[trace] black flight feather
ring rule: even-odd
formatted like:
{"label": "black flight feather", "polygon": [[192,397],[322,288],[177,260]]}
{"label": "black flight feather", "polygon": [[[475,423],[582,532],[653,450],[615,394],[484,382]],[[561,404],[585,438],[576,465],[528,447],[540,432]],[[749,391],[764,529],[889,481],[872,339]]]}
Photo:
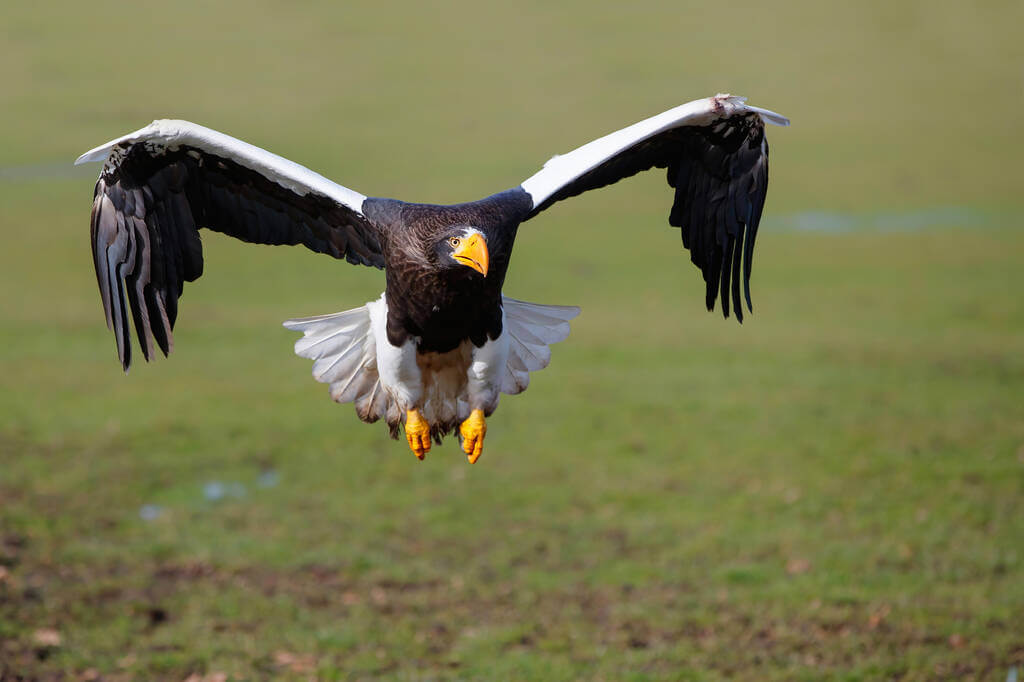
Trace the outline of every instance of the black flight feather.
{"label": "black flight feather", "polygon": [[134,324],[144,357],[151,360],[157,345],[165,355],[173,348],[172,332],[184,283],[199,278],[204,270],[199,228],[209,228],[251,243],[304,245],[310,249],[358,264],[383,267],[384,259],[377,231],[362,215],[325,196],[312,192],[301,195],[231,160],[185,146],[170,150],[139,143],[116,148],[97,182],[91,221],[91,235],[97,279],[107,320],[116,337],[119,358],[126,371],[131,362],[130,323]]}
{"label": "black flight feather", "polygon": [[690,251],[692,262],[701,269],[706,285],[706,305],[712,311],[716,299],[720,298],[724,316],[728,316],[731,304],[738,321],[742,321],[740,289],[741,281],[748,307],[752,310],[749,291],[753,247],[767,189],[767,145],[764,140],[764,124],[759,114],[748,112],[717,119],[704,126],[683,126],[660,132],[613,156],[559,188],[532,210],[527,220],[556,202],[612,183],[653,167],[666,168],[667,184],[674,189],[674,199],[669,215],[669,224],[680,229],[683,246]]}

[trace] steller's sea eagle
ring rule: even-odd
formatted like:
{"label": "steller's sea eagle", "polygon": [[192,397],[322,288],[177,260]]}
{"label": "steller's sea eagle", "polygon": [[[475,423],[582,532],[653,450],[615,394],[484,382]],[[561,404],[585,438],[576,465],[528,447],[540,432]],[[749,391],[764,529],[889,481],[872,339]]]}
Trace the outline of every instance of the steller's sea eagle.
{"label": "steller's sea eagle", "polygon": [[204,266],[198,228],[205,227],[251,243],[301,245],[349,262],[386,269],[386,289],[379,299],[354,310],[284,322],[287,328],[305,333],[295,344],[296,354],[313,360],[314,379],[328,384],[333,401],[354,403],[359,418],[369,423],[384,418],[396,439],[402,425],[410,448],[420,459],[456,427],[470,463],[481,455],[486,419],[496,409],[500,393],[516,394],[527,388],[530,372],[544,368],[550,360],[549,345],[565,339],[579,308],[528,303],[503,296],[502,289],[518,226],[558,201],[616,182],[652,167],[664,168],[675,195],[669,219],[704,276],[708,311],[718,296],[726,318],[731,307],[742,322],[741,279],[748,308],[752,252],[768,184],[768,152],[764,124],[789,125],[786,117],[745,104],[745,98],[719,95],[682,105],[605,136],[551,160],[519,186],[473,202],[451,205],[419,204],[366,196],[333,182],[300,165],[226,135],[186,121],[164,119],[84,153],[75,163],[104,161],[91,211],[91,238],[95,267],[108,327],[114,331],[121,365],[127,371],[131,361],[129,310],[146,360],[159,348],[167,356],[184,282],[198,279]]}

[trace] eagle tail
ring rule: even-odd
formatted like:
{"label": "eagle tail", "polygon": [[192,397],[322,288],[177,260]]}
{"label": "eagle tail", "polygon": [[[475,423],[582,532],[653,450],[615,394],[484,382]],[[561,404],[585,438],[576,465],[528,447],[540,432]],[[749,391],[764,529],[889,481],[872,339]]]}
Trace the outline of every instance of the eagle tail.
{"label": "eagle tail", "polygon": [[[338,403],[352,402],[360,419],[371,424],[385,418],[392,438],[398,437],[404,416],[396,402],[382,386],[378,370],[376,345],[371,319],[371,306],[385,305],[382,299],[354,309],[336,313],[289,320],[283,323],[286,328],[303,332],[303,337],[295,342],[295,354],[313,360],[312,374],[317,381],[328,384],[331,398]],[[569,321],[579,314],[579,307],[536,304],[503,297],[504,329],[509,336],[509,352],[499,391],[512,395],[525,391],[529,383],[529,373],[547,367],[551,357],[550,345],[564,340],[570,332]],[[455,363],[444,372],[437,372],[428,386],[424,411],[431,424],[431,436],[436,442],[455,429],[470,412],[465,393],[465,368],[470,360],[466,354],[455,378],[450,371],[456,368],[458,358],[445,359],[444,363]]]}

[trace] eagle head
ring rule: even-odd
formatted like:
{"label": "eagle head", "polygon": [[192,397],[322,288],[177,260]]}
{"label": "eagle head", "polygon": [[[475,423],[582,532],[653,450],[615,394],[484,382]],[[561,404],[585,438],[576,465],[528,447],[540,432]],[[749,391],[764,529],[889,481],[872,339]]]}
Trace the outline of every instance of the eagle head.
{"label": "eagle head", "polygon": [[489,264],[489,255],[485,235],[479,230],[472,227],[459,226],[451,228],[443,233],[435,244],[435,255],[438,266],[443,269],[454,268],[458,266],[466,266],[478,272],[486,277]]}

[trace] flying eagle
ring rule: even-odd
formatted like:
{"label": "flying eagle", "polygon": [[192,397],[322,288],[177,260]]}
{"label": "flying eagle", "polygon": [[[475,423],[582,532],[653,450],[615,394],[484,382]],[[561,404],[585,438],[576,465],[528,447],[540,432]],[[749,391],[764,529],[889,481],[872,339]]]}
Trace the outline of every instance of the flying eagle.
{"label": "flying eagle", "polygon": [[476,201],[452,205],[421,204],[364,196],[293,162],[226,135],[186,121],[164,119],[84,153],[75,164],[104,161],[91,211],[91,240],[97,278],[108,326],[113,332],[124,371],[131,365],[130,312],[144,357],[151,360],[157,347],[167,356],[184,283],[202,275],[203,261],[199,229],[203,227],[252,243],[302,245],[318,253],[386,270],[386,289],[379,299],[345,312],[285,321],[284,327],[305,333],[295,344],[296,354],[313,360],[313,378],[328,385],[333,401],[354,403],[359,419],[371,423],[383,418],[396,439],[402,426],[411,449],[419,459],[456,428],[470,463],[481,455],[487,418],[497,407],[500,393],[515,394],[526,390],[530,372],[546,367],[550,359],[549,345],[565,339],[579,308],[528,303],[505,297],[502,289],[518,227],[558,201],[598,188],[654,167],[667,168],[667,181],[675,193],[669,218],[705,279],[708,311],[720,296],[722,312],[742,321],[741,280],[748,310],[752,252],[768,184],[768,152],[764,124],[789,125],[786,117],[745,104],[745,99],[721,94],[682,105],[605,136],[551,160],[519,186]]}

